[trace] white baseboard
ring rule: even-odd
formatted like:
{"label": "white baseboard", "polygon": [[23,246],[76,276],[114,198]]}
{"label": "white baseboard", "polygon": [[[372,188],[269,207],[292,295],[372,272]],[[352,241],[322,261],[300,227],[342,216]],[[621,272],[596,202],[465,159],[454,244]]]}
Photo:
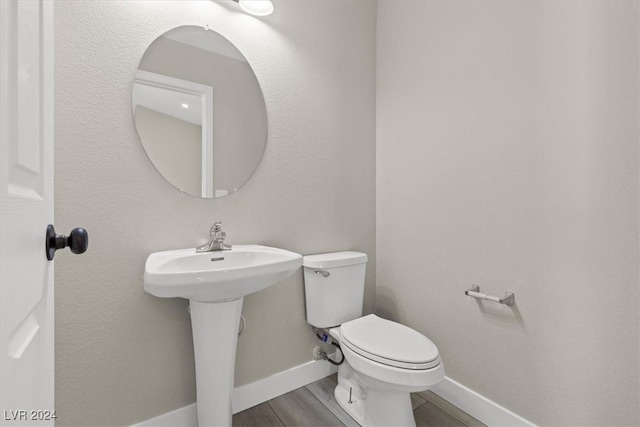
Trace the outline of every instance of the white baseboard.
{"label": "white baseboard", "polygon": [[[322,360],[306,363],[289,369],[258,381],[235,388],[232,397],[232,408],[234,414],[252,407],[299,388],[337,372],[337,367]],[[536,425],[450,378],[446,376],[443,381],[431,391],[470,415],[487,425],[493,427],[536,427]],[[133,427],[198,427],[196,403],[195,403],[130,426]]]}
{"label": "white baseboard", "polygon": [[463,385],[446,376],[441,383],[431,390],[433,392],[447,401],[475,418],[485,424],[492,427],[536,427],[536,425]]}
{"label": "white baseboard", "polygon": [[[323,360],[315,360],[289,369],[258,381],[235,388],[232,397],[232,409],[234,414],[252,407],[299,388],[337,372],[337,367]],[[131,426],[132,427],[198,427],[196,403],[186,406]]]}
{"label": "white baseboard", "polygon": [[333,374],[337,372],[337,367],[323,360],[314,360],[278,373],[258,381],[235,388],[232,397],[232,409],[234,414],[240,412],[306,385]]}
{"label": "white baseboard", "polygon": [[194,403],[172,411],[130,426],[131,427],[178,427],[176,426],[185,427],[198,427],[196,403]]}

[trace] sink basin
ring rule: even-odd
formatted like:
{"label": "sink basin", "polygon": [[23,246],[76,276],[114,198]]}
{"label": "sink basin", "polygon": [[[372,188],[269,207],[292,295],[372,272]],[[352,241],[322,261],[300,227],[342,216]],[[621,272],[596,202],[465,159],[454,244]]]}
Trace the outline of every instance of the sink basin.
{"label": "sink basin", "polygon": [[286,278],[302,265],[302,255],[281,249],[257,245],[235,245],[231,250],[196,253],[194,248],[153,253],[147,258],[144,275],[144,290],[153,295],[164,298],[179,297],[204,302],[215,302],[233,300],[261,290]]}

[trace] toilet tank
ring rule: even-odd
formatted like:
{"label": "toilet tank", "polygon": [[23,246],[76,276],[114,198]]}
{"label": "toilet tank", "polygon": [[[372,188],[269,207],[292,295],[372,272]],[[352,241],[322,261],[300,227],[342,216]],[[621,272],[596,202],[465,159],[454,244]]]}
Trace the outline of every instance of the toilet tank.
{"label": "toilet tank", "polygon": [[332,253],[304,256],[303,261],[307,322],[318,328],[327,328],[335,326],[362,316],[367,254],[347,251]]}

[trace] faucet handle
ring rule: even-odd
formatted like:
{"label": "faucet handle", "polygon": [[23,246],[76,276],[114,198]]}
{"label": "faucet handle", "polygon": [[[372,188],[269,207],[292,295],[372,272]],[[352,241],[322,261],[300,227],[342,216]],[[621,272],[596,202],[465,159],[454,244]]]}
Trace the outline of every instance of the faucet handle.
{"label": "faucet handle", "polygon": [[222,222],[220,221],[216,221],[212,226],[210,230],[210,234],[213,234],[222,230],[222,226],[221,228]]}

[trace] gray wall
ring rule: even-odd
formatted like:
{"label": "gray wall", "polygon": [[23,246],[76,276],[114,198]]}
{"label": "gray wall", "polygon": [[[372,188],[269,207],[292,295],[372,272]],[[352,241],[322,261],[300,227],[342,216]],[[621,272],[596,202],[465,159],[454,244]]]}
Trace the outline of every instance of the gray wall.
{"label": "gray wall", "polygon": [[[56,227],[63,231],[82,224],[91,232],[90,251],[80,257],[56,256],[56,405],[59,425],[127,425],[191,403],[195,398],[191,331],[185,301],[156,299],[143,293],[141,281],[145,256],[155,251],[203,244],[212,221],[223,220],[231,243],[262,243],[309,254],[346,248],[369,253],[366,309],[373,308],[377,237],[378,313],[401,321],[429,335],[442,351],[448,375],[534,422],[544,425],[638,425],[638,415],[638,245],[638,2],[380,2],[378,6],[377,175],[375,169],[375,6],[369,1],[276,1],[277,14],[258,20],[237,11],[237,5],[205,1],[121,2],[56,1],[56,184]],[[132,77],[147,46],[159,35],[178,25],[208,24],[236,44],[252,64],[266,97],[270,133],[264,158],[255,175],[238,194],[215,200],[201,200],[181,195],[156,172],[137,140],[130,109]],[[310,360],[314,341],[304,319],[302,274],[244,300],[248,327],[239,341],[236,383],[242,385]],[[517,292],[515,309],[476,302],[461,293],[473,282],[497,296],[507,289]]]}
{"label": "gray wall", "polygon": [[[638,212],[639,22],[638,2],[485,2],[378,1],[377,45],[377,311],[428,334],[440,348],[448,376],[540,425],[639,425]],[[465,297],[463,291],[475,282],[485,292],[501,296],[505,290],[515,291],[517,304],[513,309]]]}
{"label": "gray wall", "polygon": [[[276,1],[276,14],[260,20],[240,12],[235,2],[182,1],[129,1],[56,1],[55,90],[55,210],[57,230],[66,230],[82,225],[90,231],[90,249],[85,255],[56,257],[56,406],[59,425],[127,425],[194,402],[195,395],[190,323],[185,300],[153,298],[142,291],[142,275],[146,256],[155,251],[191,247],[205,242],[211,223],[222,219],[231,244],[256,243],[279,247],[305,254],[342,250],[360,250],[370,254],[365,305],[367,311],[373,310],[375,267],[375,3],[364,1]],[[182,195],[156,172],[136,136],[131,111],[132,79],[146,47],[157,37],[173,27],[190,24],[208,25],[236,44],[251,63],[265,94],[270,131],[265,154],[254,176],[238,193],[221,199],[202,200]],[[305,320],[302,275],[300,271],[284,282],[245,299],[244,311],[248,327],[239,339],[236,384],[245,384],[311,360],[316,340]]]}

